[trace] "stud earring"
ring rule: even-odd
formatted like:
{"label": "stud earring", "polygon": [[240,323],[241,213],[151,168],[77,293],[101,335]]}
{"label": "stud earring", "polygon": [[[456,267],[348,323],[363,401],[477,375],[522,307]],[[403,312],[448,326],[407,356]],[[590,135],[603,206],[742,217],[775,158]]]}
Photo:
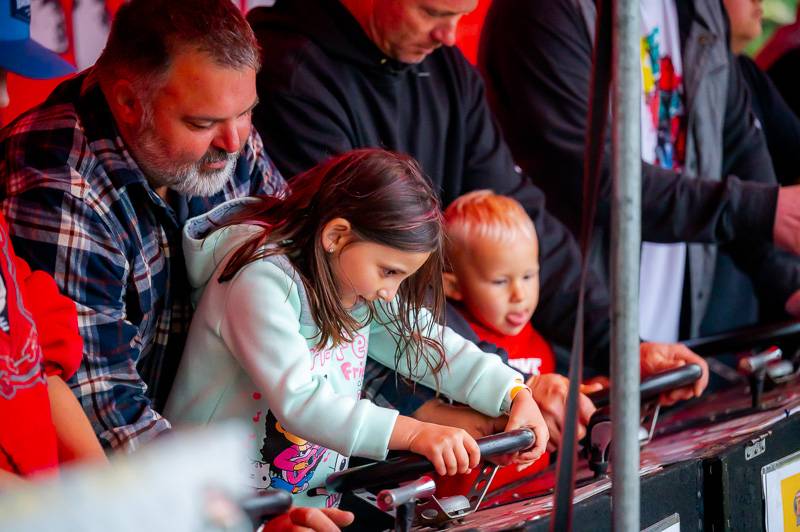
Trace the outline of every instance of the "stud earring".
{"label": "stud earring", "polygon": [[333,254],[335,250],[335,246],[333,245],[332,244],[328,250],[328,253]]}

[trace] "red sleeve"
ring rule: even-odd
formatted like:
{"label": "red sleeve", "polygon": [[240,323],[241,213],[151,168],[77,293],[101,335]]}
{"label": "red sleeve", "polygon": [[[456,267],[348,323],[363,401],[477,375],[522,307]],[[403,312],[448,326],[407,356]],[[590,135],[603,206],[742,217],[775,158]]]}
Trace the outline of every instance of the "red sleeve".
{"label": "red sleeve", "polygon": [[47,375],[59,375],[65,380],[69,379],[77,370],[82,359],[83,343],[79,333],[76,307],[72,300],[60,294],[54,279],[43,271],[32,272],[26,262],[15,256],[14,259],[18,278],[22,287],[25,306],[33,316],[44,358],[44,368]]}

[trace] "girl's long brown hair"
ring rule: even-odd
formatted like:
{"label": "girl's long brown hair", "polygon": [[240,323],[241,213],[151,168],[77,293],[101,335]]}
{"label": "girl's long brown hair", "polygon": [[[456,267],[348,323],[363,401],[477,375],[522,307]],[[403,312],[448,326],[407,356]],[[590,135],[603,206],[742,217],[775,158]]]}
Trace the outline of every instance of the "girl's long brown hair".
{"label": "girl's long brown hair", "polygon": [[[446,363],[441,340],[432,334],[434,322],[441,322],[444,304],[444,296],[441,277],[443,236],[441,211],[437,198],[415,160],[411,157],[379,149],[359,149],[342,154],[295,177],[290,183],[291,193],[285,198],[260,196],[258,201],[224,222],[223,226],[252,223],[264,229],[235,251],[219,278],[219,283],[229,280],[245,265],[271,255],[285,255],[297,270],[307,293],[313,317],[320,330],[317,347],[325,347],[330,340],[335,345],[348,341],[363,324],[354,319],[342,306],[331,269],[321,239],[323,228],[332,219],[341,217],[349,221],[356,240],[372,242],[405,251],[431,253],[424,265],[401,284],[397,293],[397,312],[385,325],[396,341],[395,364],[405,363],[410,375],[422,375],[428,368],[435,377]],[[422,307],[427,307],[433,315],[433,321],[418,319]],[[374,308],[370,302],[369,320],[378,318]],[[418,373],[422,362],[424,371]]]}

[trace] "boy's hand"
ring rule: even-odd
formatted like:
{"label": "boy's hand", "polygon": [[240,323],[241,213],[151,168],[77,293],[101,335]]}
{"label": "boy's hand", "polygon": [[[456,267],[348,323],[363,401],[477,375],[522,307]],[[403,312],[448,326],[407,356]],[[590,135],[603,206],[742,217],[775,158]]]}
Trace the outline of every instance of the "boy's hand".
{"label": "boy's hand", "polygon": [[475,439],[495,434],[503,430],[507,422],[507,416],[493,418],[464,405],[452,405],[444,402],[439,399],[430,399],[412,414],[413,418],[420,421],[461,428],[465,430]]}
{"label": "boy's hand", "polygon": [[477,444],[472,436],[462,429],[429,423],[419,422],[419,427],[410,435],[408,450],[424,456],[433,464],[437,474],[444,476],[467,473],[480,464],[480,452]]}
{"label": "boy's hand", "polygon": [[519,470],[523,469],[540,458],[546,449],[549,438],[548,427],[536,402],[533,398],[531,391],[527,389],[522,389],[514,397],[505,431],[509,431],[521,428],[529,428],[533,430],[536,440],[533,447],[526,451],[516,453],[511,457],[511,461],[520,465]]}
{"label": "boy's hand", "polygon": [[[531,389],[535,401],[539,407],[546,423],[550,437],[547,448],[552,451],[560,447],[562,440],[562,427],[569,386],[569,379],[557,374],[547,374],[530,376],[527,384]],[[589,398],[585,394],[603,388],[599,384],[585,386],[581,384],[581,393],[578,400],[578,419],[577,436],[579,440],[584,437],[589,419],[596,409]]]}

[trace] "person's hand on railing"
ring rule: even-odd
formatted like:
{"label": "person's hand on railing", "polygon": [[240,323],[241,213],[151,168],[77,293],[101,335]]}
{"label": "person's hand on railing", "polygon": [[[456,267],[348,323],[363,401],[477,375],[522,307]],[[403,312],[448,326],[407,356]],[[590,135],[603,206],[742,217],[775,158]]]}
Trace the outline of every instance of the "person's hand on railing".
{"label": "person's hand on railing", "polygon": [[701,357],[682,344],[677,343],[673,344],[646,342],[641,344],[640,350],[641,356],[640,360],[641,378],[644,379],[652,375],[688,364],[698,364],[702,370],[702,376],[691,385],[673,390],[662,395],[660,401],[661,405],[670,405],[682,400],[700,396],[708,384],[709,370],[707,362]]}
{"label": "person's hand on railing", "polygon": [[354,519],[353,513],[333,508],[323,508],[293,507],[287,512],[270,520],[259,528],[259,532],[339,532],[341,527],[350,525]]}
{"label": "person's hand on railing", "polygon": [[398,416],[394,429],[390,438],[389,449],[396,450],[408,450],[425,457],[429,460],[438,474],[443,476],[468,473],[480,463],[480,452],[476,440],[463,429],[431,423],[422,422],[406,416]]}
{"label": "person's hand on railing", "polygon": [[535,436],[534,445],[529,449],[514,453],[508,457],[508,462],[517,464],[519,470],[523,469],[539,459],[546,451],[549,435],[548,426],[536,402],[533,397],[532,390],[526,386],[518,391],[514,396],[509,413],[509,418],[504,430],[507,432],[522,428],[528,428],[532,430]]}

